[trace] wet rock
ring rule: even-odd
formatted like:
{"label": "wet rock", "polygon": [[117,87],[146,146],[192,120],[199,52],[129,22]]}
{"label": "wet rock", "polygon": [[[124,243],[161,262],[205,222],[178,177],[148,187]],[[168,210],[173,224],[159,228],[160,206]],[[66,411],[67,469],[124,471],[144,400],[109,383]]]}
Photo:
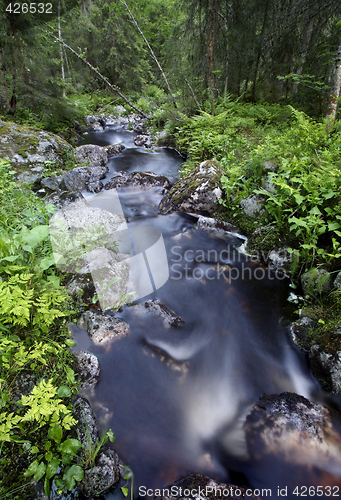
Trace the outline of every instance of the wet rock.
{"label": "wet rock", "polygon": [[304,343],[304,340],[312,326],[316,323],[314,320],[308,317],[301,317],[298,321],[292,322],[289,328],[289,332],[294,344],[299,348],[302,349],[302,340]]}
{"label": "wet rock", "polygon": [[268,485],[293,488],[297,486],[313,484],[340,484],[341,478],[341,437],[337,429],[334,425],[330,411],[324,406],[314,403],[299,395],[291,393],[283,393],[279,395],[264,395],[253,405],[244,425],[246,441],[251,461],[256,462],[260,472],[264,467],[264,476],[261,480],[266,481]]}
{"label": "wet rock", "polygon": [[124,322],[111,316],[105,315],[105,314],[92,311],[87,311],[82,314],[78,321],[77,325],[88,333],[92,339],[96,344],[111,342],[128,335],[130,332],[129,326]]}
{"label": "wet rock", "polygon": [[84,200],[85,202],[84,198],[80,192],[78,192],[62,191],[64,192],[54,193],[51,194],[45,198],[45,202],[48,203],[53,204],[57,209],[61,209],[80,200]]}
{"label": "wet rock", "polygon": [[162,214],[167,214],[173,211],[192,213],[208,216],[213,212],[219,212],[222,208],[219,201],[222,197],[222,188],[220,180],[224,172],[220,165],[212,160],[206,160],[191,171],[188,175],[177,181],[169,193],[168,192],[160,202],[159,209]]}
{"label": "wet rock", "polygon": [[139,147],[144,146],[147,148],[151,148],[153,145],[151,138],[149,135],[138,135],[134,140],[135,145],[136,145]]}
{"label": "wet rock", "polygon": [[94,166],[92,167],[77,167],[72,170],[67,172],[63,175],[63,179],[61,183],[62,189],[66,189],[70,191],[81,191],[85,189],[89,183],[93,183],[105,178],[105,176],[108,171],[109,170],[107,166]]}
{"label": "wet rock", "polygon": [[22,396],[29,396],[37,383],[36,375],[28,371],[24,370],[18,374],[15,378],[13,385],[13,390],[12,397],[14,401],[20,401]]}
{"label": "wet rock", "polygon": [[331,277],[329,273],[325,269],[319,268],[312,268],[301,276],[301,283],[303,290],[305,296],[313,296],[317,294],[325,294],[330,291],[332,283]]}
{"label": "wet rock", "polygon": [[100,146],[88,144],[89,145],[84,145],[79,147],[75,149],[75,156],[78,162],[82,164],[86,164],[87,166],[94,167],[107,167],[108,163],[108,157],[106,149]]}
{"label": "wet rock", "polygon": [[34,166],[28,171],[24,172],[17,175],[17,178],[20,183],[30,184],[34,184],[38,186],[39,186],[43,178],[44,171],[44,167],[40,166],[36,166],[35,168]]}
{"label": "wet rock", "polygon": [[341,351],[337,351],[333,354],[324,352],[319,345],[313,345],[310,350],[309,357],[313,373],[320,381],[321,379],[325,390],[337,394],[341,394]]}
{"label": "wet rock", "polygon": [[275,271],[280,271],[285,274],[289,273],[292,261],[292,254],[289,253],[287,248],[281,248],[277,250],[272,250],[269,254],[268,258],[267,263],[270,268]]}
{"label": "wet rock", "polygon": [[89,182],[89,184],[87,186],[87,191],[89,192],[98,193],[102,191],[103,187],[104,187],[102,182],[98,180],[99,181]]}
{"label": "wet rock", "polygon": [[73,353],[77,361],[78,369],[79,374],[81,379],[80,390],[87,388],[92,387],[97,383],[100,373],[100,369],[99,362],[97,358],[94,354],[88,353],[84,351],[77,351]]}
{"label": "wet rock", "polygon": [[107,190],[115,188],[118,189],[135,186],[147,188],[161,187],[165,193],[167,191],[171,188],[171,184],[167,177],[150,172],[134,172],[129,174],[124,171],[118,171],[115,176],[111,178],[105,186],[106,191]]}
{"label": "wet rock", "polygon": [[132,306],[137,313],[144,312],[146,311],[153,314],[161,319],[166,329],[167,328],[174,327],[178,327],[182,324],[184,324],[184,320],[181,318],[173,311],[165,305],[159,300],[149,300],[134,306]]}
{"label": "wet rock", "polygon": [[[226,483],[220,483],[204,475],[193,473],[182,478],[174,482],[173,484],[159,490],[162,495],[154,496],[152,500],[166,500],[170,499],[183,500],[186,498],[191,500],[222,499],[241,500],[247,498],[259,498],[252,494],[251,488],[246,494],[246,488]],[[191,493],[189,494],[184,495],[185,491]]]}
{"label": "wet rock", "polygon": [[31,183],[36,181],[42,174],[45,168],[45,161],[51,162],[57,167],[62,167],[64,161],[67,156],[73,149],[65,140],[54,134],[36,130],[9,122],[1,122],[0,127],[0,157],[10,160],[12,166],[20,177],[21,181]]}
{"label": "wet rock", "polygon": [[118,144],[114,145],[104,146],[105,151],[106,150],[108,158],[111,157],[115,156],[121,153],[125,148],[126,147],[122,144]]}
{"label": "wet rock", "polygon": [[98,442],[99,438],[99,433],[97,424],[95,416],[90,404],[86,399],[82,397],[78,397],[78,398],[73,405],[73,415],[77,422],[76,433],[77,431],[77,437],[83,445],[86,450],[94,443]]}
{"label": "wet rock", "polygon": [[110,449],[105,450],[100,452],[96,461],[96,465],[90,469],[84,471],[84,478],[78,485],[79,489],[88,497],[92,498],[103,493],[118,482],[120,478],[120,465],[119,458],[116,452]]}
{"label": "wet rock", "polygon": [[103,121],[102,117],[95,115],[89,115],[84,118],[87,128],[92,131],[103,131]]}
{"label": "wet rock", "polygon": [[223,236],[227,233],[239,233],[239,228],[227,222],[212,218],[209,217],[199,216],[196,225],[197,228],[202,228],[208,231],[213,233],[217,236]]}
{"label": "wet rock", "polygon": [[69,295],[71,295],[78,305],[78,306],[89,305],[93,304],[93,298],[96,293],[96,289],[94,284],[90,273],[85,274],[78,274],[73,277],[66,286],[66,289]]}
{"label": "wet rock", "polygon": [[63,176],[53,175],[52,176],[44,178],[41,181],[41,185],[51,191],[60,191],[62,188],[62,182]]}
{"label": "wet rock", "polygon": [[255,218],[260,216],[264,211],[264,201],[260,197],[256,195],[252,195],[247,198],[240,201],[240,205],[247,216]]}

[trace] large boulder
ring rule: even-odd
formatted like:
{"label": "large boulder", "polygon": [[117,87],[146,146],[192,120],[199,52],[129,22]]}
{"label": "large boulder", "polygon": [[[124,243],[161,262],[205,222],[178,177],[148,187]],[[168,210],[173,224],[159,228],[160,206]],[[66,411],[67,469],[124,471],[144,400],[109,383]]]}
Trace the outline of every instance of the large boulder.
{"label": "large boulder", "polygon": [[100,146],[88,144],[89,145],[84,145],[79,147],[75,149],[75,156],[77,160],[80,164],[84,164],[91,167],[107,167],[108,163],[108,155],[106,149]]}
{"label": "large boulder", "polygon": [[105,186],[106,191],[107,190],[115,188],[118,189],[129,187],[140,187],[147,188],[162,187],[162,193],[166,192],[171,188],[171,184],[167,177],[150,172],[138,172],[128,173],[124,171],[118,171],[115,176],[111,178]]}
{"label": "large boulder", "polygon": [[213,160],[206,160],[196,167],[190,173],[179,180],[160,202],[159,209],[162,214],[167,214],[173,211],[192,213],[208,216],[213,213],[221,211],[222,207],[220,203],[223,191],[220,180],[224,172],[221,166]]}
{"label": "large boulder", "polygon": [[272,394],[263,396],[253,405],[244,425],[246,439],[250,460],[257,464],[257,484],[266,484],[270,487],[287,488],[291,495],[281,495],[293,498],[292,494],[295,487],[301,488],[306,485],[341,485],[341,437],[339,433],[339,423],[335,425],[334,416],[329,409],[319,404],[312,402],[301,396],[291,393],[283,393],[279,395]]}
{"label": "large boulder", "polygon": [[0,157],[7,159],[11,162],[13,168],[17,171],[19,180],[23,182],[31,183],[39,181],[42,177],[47,166],[62,167],[65,160],[72,151],[72,147],[65,140],[54,134],[36,130],[30,127],[26,127],[9,122],[0,122]]}

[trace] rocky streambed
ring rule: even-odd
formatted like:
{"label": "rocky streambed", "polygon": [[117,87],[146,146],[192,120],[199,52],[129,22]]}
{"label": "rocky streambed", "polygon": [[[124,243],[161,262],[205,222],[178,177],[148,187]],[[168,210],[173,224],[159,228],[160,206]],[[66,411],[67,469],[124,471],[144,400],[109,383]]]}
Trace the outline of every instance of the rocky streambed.
{"label": "rocky streambed", "polygon": [[[177,180],[177,171],[182,160],[172,149],[145,151],[156,144],[146,132],[145,125],[138,117],[86,117],[90,131],[86,140],[97,142],[72,149],[66,142],[53,135],[0,123],[0,152],[17,169],[19,182],[33,182],[35,190],[56,206],[68,229],[90,235],[89,240],[100,240],[102,245],[90,245],[86,254],[67,260],[66,272],[74,274],[66,288],[83,310],[73,334],[78,343],[74,353],[79,367],[82,395],[74,402],[75,416],[91,431],[94,443],[102,430],[111,426],[117,436],[119,454],[134,470],[136,493],[144,494],[143,486],[152,490],[151,496],[185,498],[176,488],[164,495],[161,490],[180,476],[196,471],[202,474],[187,476],[181,484],[191,491],[190,498],[212,498],[212,491],[227,491],[232,483],[238,483],[230,491],[231,499],[249,496],[262,497],[262,490],[270,489],[273,497],[303,495],[305,485],[326,496],[340,487],[341,438],[338,413],[330,409],[331,399],[321,393],[311,375],[304,356],[294,348],[288,335],[289,325],[279,326],[279,318],[284,315],[287,293],[285,260],[274,254],[269,258],[268,267],[244,253],[245,239],[234,225],[210,217],[221,210],[221,167],[213,161],[203,162],[189,175]],[[123,468],[116,453],[108,448],[99,454],[96,466],[86,473],[81,489],[89,499],[118,483]],[[103,311],[108,304],[117,304],[122,296],[135,292],[139,300],[115,315]],[[77,167],[57,175],[43,176],[50,164],[61,166],[70,155],[79,162]],[[134,269],[133,258],[142,253],[148,264],[144,276],[131,276],[131,269],[141,271],[141,260]],[[333,391],[340,394],[338,361],[331,359],[329,373],[334,375]],[[161,275],[159,258],[164,253],[169,264],[166,282]],[[112,234],[121,236],[117,249],[110,245]],[[315,347],[314,355],[326,366],[329,362]],[[146,253],[161,237],[164,243],[150,254]],[[144,171],[145,165],[153,164],[153,171]],[[246,211],[256,201],[245,202]],[[110,137],[122,139],[111,145]],[[293,336],[297,330],[295,324],[290,328]],[[143,288],[149,279],[151,288]],[[133,131],[125,130],[130,123]]]}

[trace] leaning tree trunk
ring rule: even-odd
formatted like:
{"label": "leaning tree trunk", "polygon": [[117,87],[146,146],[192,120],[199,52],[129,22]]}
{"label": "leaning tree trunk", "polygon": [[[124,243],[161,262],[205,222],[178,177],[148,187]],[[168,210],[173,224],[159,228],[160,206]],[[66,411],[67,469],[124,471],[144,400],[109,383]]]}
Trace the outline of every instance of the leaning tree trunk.
{"label": "leaning tree trunk", "polygon": [[338,105],[338,98],[340,97],[341,79],[341,37],[340,39],[338,49],[334,61],[333,73],[329,97],[328,109],[327,107],[326,118],[328,124],[334,123],[336,116]]}
{"label": "leaning tree trunk", "polygon": [[8,89],[5,76],[5,70],[3,60],[3,51],[1,47],[0,48],[0,110],[4,112],[5,113],[7,113],[9,109],[9,98]]}
{"label": "leaning tree trunk", "polygon": [[[60,59],[61,63],[61,67],[62,77],[63,83],[65,83],[65,73],[64,69],[63,50],[63,46],[61,42],[59,44]],[[60,13],[60,0],[58,2],[58,36],[59,40],[62,40],[61,32]],[[63,95],[65,98],[65,87],[63,87]]]}

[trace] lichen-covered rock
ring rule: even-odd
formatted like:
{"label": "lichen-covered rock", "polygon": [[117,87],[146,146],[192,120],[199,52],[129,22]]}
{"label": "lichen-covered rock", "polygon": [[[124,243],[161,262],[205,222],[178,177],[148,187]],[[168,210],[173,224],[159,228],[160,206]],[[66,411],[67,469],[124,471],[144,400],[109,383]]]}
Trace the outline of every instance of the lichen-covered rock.
{"label": "lichen-covered rock", "polygon": [[341,394],[341,351],[337,351],[333,354],[324,352],[319,345],[313,345],[310,350],[309,357],[313,372],[316,377],[322,381],[325,390],[332,392],[336,394]]}
{"label": "lichen-covered rock", "polygon": [[93,387],[97,383],[100,373],[100,368],[98,359],[95,355],[84,351],[77,351],[73,353],[77,361],[78,368],[78,372],[81,378],[80,391],[86,388]]}
{"label": "lichen-covered rock", "polygon": [[151,148],[153,145],[151,138],[149,135],[139,135],[135,137],[134,142],[138,147],[144,146],[147,148]]}
{"label": "lichen-covered rock", "polygon": [[95,343],[100,344],[113,341],[128,335],[130,332],[129,326],[124,322],[114,317],[105,315],[105,314],[92,311],[87,311],[82,314],[77,323],[78,327],[84,329],[89,335]]}
{"label": "lichen-covered rock", "polygon": [[80,192],[61,191],[63,192],[55,192],[51,194],[45,198],[45,202],[48,203],[53,204],[57,209],[61,209],[80,200],[84,200],[85,202],[84,198]]}
{"label": "lichen-covered rock", "polygon": [[63,177],[58,175],[52,175],[52,176],[44,178],[41,181],[41,185],[45,188],[46,188],[50,191],[61,191],[62,187],[62,181]]}
{"label": "lichen-covered rock", "polygon": [[220,180],[224,172],[221,166],[213,160],[206,160],[196,167],[190,173],[179,180],[160,202],[159,209],[161,213],[166,214],[175,211],[199,214],[208,216],[212,213],[221,211],[221,206],[219,202],[222,198],[222,188]]}
{"label": "lichen-covered rock", "polygon": [[291,393],[283,393],[279,395],[264,395],[253,405],[244,425],[247,446],[251,461],[256,462],[258,471],[264,470],[263,480],[269,485],[292,488],[300,485],[323,484],[323,478],[328,478],[327,485],[340,484],[341,478],[341,437],[333,421],[330,411],[322,405],[312,402],[301,396]]}
{"label": "lichen-covered rock", "polygon": [[105,151],[106,150],[108,158],[111,157],[116,156],[122,152],[125,148],[126,147],[122,144],[114,144],[116,145],[112,145],[104,146]]}
{"label": "lichen-covered rock", "polygon": [[102,182],[99,180],[91,182],[87,185],[87,190],[88,192],[97,193],[101,192],[104,186]]}
{"label": "lichen-covered rock", "polygon": [[312,268],[301,276],[301,284],[303,289],[304,295],[313,296],[317,294],[324,294],[330,291],[332,283],[331,275],[324,269]]}
{"label": "lichen-covered rock", "polygon": [[242,208],[245,214],[246,215],[253,218],[259,217],[263,212],[264,214],[264,200],[259,197],[260,196],[254,195],[252,195],[240,201],[240,205]]}
{"label": "lichen-covered rock", "polygon": [[120,465],[119,458],[116,452],[110,449],[106,449],[106,450],[99,452],[99,456],[96,461],[96,466],[84,471],[84,478],[78,485],[79,488],[87,497],[92,498],[102,494],[103,493],[118,482],[120,478]]}
{"label": "lichen-covered rock", "polygon": [[80,164],[85,164],[90,167],[107,167],[108,163],[108,157],[106,149],[100,146],[88,144],[89,145],[84,145],[79,147],[75,149],[75,156],[77,160]]}
{"label": "lichen-covered rock", "polygon": [[197,228],[201,228],[219,237],[223,237],[227,234],[234,233],[239,233],[239,228],[230,223],[213,218],[201,216],[199,216],[196,225]]}
{"label": "lichen-covered rock", "polygon": [[45,168],[45,162],[51,162],[57,167],[62,167],[67,155],[74,149],[64,140],[54,134],[36,130],[30,127],[26,127],[9,122],[0,122],[0,157],[10,160],[12,166],[20,177],[20,181],[31,183],[41,179]]}
{"label": "lichen-covered rock", "polygon": [[76,433],[77,431],[77,437],[80,441],[84,447],[86,449],[99,440],[99,433],[97,424],[95,416],[93,411],[89,403],[86,399],[82,397],[78,397],[78,399],[74,402],[73,407],[73,415],[77,422]]}
{"label": "lichen-covered rock", "polygon": [[61,185],[62,189],[72,191],[82,191],[90,184],[98,181],[105,178],[105,176],[108,171],[108,166],[99,166],[98,165],[91,167],[77,167],[72,170],[65,173],[62,180]]}
{"label": "lichen-covered rock", "polygon": [[171,184],[167,177],[150,172],[138,172],[128,173],[124,171],[118,171],[115,176],[111,178],[105,186],[106,191],[107,190],[115,188],[118,189],[135,186],[147,188],[161,187],[165,193],[167,191],[171,188]]}

